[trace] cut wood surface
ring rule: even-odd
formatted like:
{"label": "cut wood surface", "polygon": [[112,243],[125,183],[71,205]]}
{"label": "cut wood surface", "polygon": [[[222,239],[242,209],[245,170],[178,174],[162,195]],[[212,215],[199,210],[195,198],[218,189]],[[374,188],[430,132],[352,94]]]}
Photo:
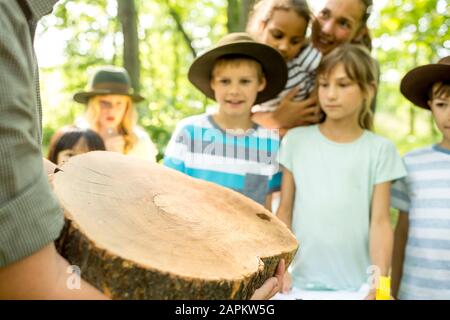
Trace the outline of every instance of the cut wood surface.
{"label": "cut wood surface", "polygon": [[60,252],[70,263],[79,267],[83,278],[112,298],[117,299],[247,299],[268,277],[272,276],[280,259],[283,258],[290,263],[298,247],[296,239],[284,224],[262,206],[238,193],[214,184],[192,178],[164,166],[116,153],[99,151],[73,157],[53,176],[54,189],[65,211],[66,225],[57,245]]}

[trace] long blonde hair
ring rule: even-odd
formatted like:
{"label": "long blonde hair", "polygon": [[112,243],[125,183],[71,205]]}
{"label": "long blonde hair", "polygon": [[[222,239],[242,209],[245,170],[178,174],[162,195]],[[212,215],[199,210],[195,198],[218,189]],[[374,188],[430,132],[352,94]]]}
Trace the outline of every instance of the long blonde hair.
{"label": "long blonde hair", "polygon": [[373,94],[370,100],[370,89],[373,88],[375,93],[375,88],[378,77],[378,69],[375,61],[371,56],[368,48],[362,45],[350,44],[343,44],[335,49],[325,56],[317,70],[317,78],[321,76],[328,76],[337,65],[342,64],[347,75],[352,81],[356,82],[362,91],[365,98],[359,115],[358,122],[361,128],[373,131],[373,113],[370,107],[375,94]]}
{"label": "long blonde hair", "polygon": [[[136,116],[134,110],[132,99],[128,96],[124,96],[127,105],[125,113],[119,125],[119,132],[124,138],[125,143],[124,148],[124,153],[127,154],[134,146],[137,142],[137,137],[134,132],[134,128],[136,121]],[[100,97],[102,96],[97,95],[90,98],[87,104],[86,119],[89,123],[90,127],[96,132],[100,132]]]}

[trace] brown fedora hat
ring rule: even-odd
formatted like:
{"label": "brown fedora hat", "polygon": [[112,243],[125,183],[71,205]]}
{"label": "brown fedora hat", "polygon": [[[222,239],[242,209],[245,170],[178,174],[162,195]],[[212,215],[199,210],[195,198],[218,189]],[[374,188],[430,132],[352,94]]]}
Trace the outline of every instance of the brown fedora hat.
{"label": "brown fedora hat", "polygon": [[230,33],[222,38],[217,45],[200,56],[192,63],[188,73],[188,77],[192,84],[195,86],[208,97],[215,100],[213,91],[210,84],[212,70],[217,59],[227,55],[241,55],[246,56],[259,62],[262,66],[263,71],[267,81],[265,89],[259,93],[254,104],[258,104],[274,98],[277,94],[283,90],[287,80],[287,65],[280,53],[271,47],[257,42],[247,33]]}
{"label": "brown fedora hat", "polygon": [[403,95],[414,104],[425,109],[431,109],[428,105],[429,96],[429,92],[433,85],[433,84],[441,82],[450,83],[450,56],[442,58],[437,64],[430,64],[418,67],[408,72],[401,81],[400,90]]}
{"label": "brown fedora hat", "polygon": [[99,95],[123,95],[130,96],[134,102],[139,102],[145,99],[141,96],[132,92],[131,83],[128,73],[124,68],[112,66],[103,66],[97,68],[93,74],[85,91],[77,92],[73,97],[74,100],[85,105],[91,97]]}

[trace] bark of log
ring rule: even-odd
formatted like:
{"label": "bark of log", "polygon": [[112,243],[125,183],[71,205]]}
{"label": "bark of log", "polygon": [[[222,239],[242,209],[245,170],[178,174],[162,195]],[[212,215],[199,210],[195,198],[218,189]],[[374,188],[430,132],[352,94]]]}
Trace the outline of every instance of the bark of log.
{"label": "bark of log", "polygon": [[58,251],[72,264],[79,267],[83,278],[113,299],[248,299],[261,284],[274,273],[280,259],[284,258],[289,265],[298,249],[297,241],[285,225],[260,205],[234,191],[190,177],[157,164],[110,152],[92,152],[71,158],[55,175],[53,181],[55,191],[65,210],[66,224],[57,244]]}

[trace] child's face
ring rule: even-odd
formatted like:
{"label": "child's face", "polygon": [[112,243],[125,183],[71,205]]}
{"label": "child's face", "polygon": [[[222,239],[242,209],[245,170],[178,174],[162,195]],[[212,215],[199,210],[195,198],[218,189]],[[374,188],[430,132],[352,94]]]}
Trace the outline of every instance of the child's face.
{"label": "child's face", "polygon": [[361,22],[363,15],[364,5],[361,0],[328,0],[325,6],[318,14],[313,24],[312,39],[314,46],[324,54],[331,52],[335,48],[344,43],[352,41],[360,31]]}
{"label": "child's face", "polygon": [[329,75],[319,75],[318,80],[318,94],[320,106],[326,115],[328,119],[337,121],[347,119],[353,119],[358,122],[359,115],[365,98],[363,92],[357,83],[350,79],[346,73],[343,64],[339,64],[330,71]]}
{"label": "child's face", "polygon": [[290,61],[298,55],[305,38],[307,23],[305,19],[292,10],[284,10],[278,9],[273,12],[272,16],[267,23],[267,24],[263,26],[261,41],[266,44],[278,50],[286,61]]}
{"label": "child's face", "polygon": [[254,63],[242,61],[244,62],[236,64],[231,63],[223,64],[214,68],[212,74],[211,87],[214,92],[215,98],[219,105],[219,113],[233,117],[244,117],[249,118],[252,106],[253,106],[257,96],[265,87],[265,80],[261,80],[258,76],[258,71]]}
{"label": "child's face", "polygon": [[430,101],[428,102],[433,114],[436,124],[438,128],[442,133],[444,137],[444,141],[446,145],[450,145],[450,96],[442,96],[440,97],[435,97]]}
{"label": "child's face", "polygon": [[121,123],[126,111],[127,107],[127,97],[122,95],[105,95],[99,97],[100,114],[99,119],[99,124],[102,129],[112,129],[116,130]]}
{"label": "child's face", "polygon": [[71,157],[81,154],[86,153],[90,151],[87,144],[85,139],[82,136],[77,142],[71,149],[67,149],[59,152],[57,156],[57,165],[59,166],[66,162]]}

